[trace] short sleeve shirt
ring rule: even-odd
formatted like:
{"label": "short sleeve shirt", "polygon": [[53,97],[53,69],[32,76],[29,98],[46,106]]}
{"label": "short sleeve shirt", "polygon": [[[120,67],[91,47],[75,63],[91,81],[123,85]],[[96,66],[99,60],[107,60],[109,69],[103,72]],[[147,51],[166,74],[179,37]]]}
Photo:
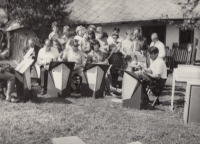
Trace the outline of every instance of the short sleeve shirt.
{"label": "short sleeve shirt", "polygon": [[54,59],[52,60],[56,60],[58,58],[59,54],[58,50],[57,49],[52,47],[50,51],[48,52],[46,52],[45,48],[41,48],[38,55],[38,58],[43,60],[47,60],[48,61]]}
{"label": "short sleeve shirt", "polygon": [[152,69],[153,74],[160,74],[162,79],[166,79],[167,77],[167,70],[166,65],[163,59],[159,57],[158,57],[153,61],[152,62],[150,66],[151,71]]}
{"label": "short sleeve shirt", "polygon": [[150,47],[153,46],[157,47],[159,51],[158,57],[159,56],[160,58],[164,58],[165,56],[165,48],[164,44],[160,41],[158,40],[156,43],[152,42],[151,41]]}
{"label": "short sleeve shirt", "polygon": [[127,54],[131,54],[133,50],[133,42],[131,40],[125,39],[127,40],[123,40],[122,43],[122,51],[126,53]]}

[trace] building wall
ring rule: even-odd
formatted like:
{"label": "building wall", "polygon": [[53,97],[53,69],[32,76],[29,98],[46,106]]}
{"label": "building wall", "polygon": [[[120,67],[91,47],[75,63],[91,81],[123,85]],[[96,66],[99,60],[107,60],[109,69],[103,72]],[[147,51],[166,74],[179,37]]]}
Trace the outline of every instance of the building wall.
{"label": "building wall", "polygon": [[195,60],[196,60],[200,61],[200,30],[199,29],[195,29],[194,32],[194,42],[196,38],[197,40],[198,38],[197,48],[196,46],[195,51],[192,51],[195,53],[193,53]]}
{"label": "building wall", "polygon": [[178,28],[173,25],[167,25],[166,30],[166,46],[169,46],[169,48],[172,48],[172,45],[174,42],[179,44],[179,28]]}
{"label": "building wall", "polygon": [[[149,26],[153,25],[151,26],[160,25],[166,25],[166,22],[165,24],[161,23],[145,22],[138,22],[134,23],[116,24],[111,24],[97,25],[95,26],[100,26],[102,27],[104,31],[108,33],[108,35],[111,35],[113,31],[113,28],[116,27],[120,28],[120,35],[124,38],[126,38],[126,31],[129,29],[133,30],[133,29],[137,27],[141,29],[141,26]],[[176,27],[172,25],[167,25],[166,28],[166,46],[169,46],[167,47],[172,48],[172,45],[174,42],[179,43],[179,29]],[[70,27],[70,30],[74,31],[76,27],[75,26],[71,26],[73,27]],[[87,25],[82,25],[85,26],[87,29],[88,25]],[[151,39],[149,36],[147,39]],[[142,34],[142,29],[141,32]],[[149,43],[148,45],[150,45]]]}

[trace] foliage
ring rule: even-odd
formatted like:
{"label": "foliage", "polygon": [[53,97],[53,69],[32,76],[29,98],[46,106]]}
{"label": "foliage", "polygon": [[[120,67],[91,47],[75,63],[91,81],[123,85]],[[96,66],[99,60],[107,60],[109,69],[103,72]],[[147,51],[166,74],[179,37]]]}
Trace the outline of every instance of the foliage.
{"label": "foliage", "polygon": [[6,11],[8,19],[9,20],[16,20],[21,24],[26,27],[36,30],[36,32],[42,32],[40,31],[46,29],[48,25],[49,25],[54,21],[62,22],[67,19],[71,11],[69,10],[68,9],[68,5],[74,0],[0,0],[0,8],[2,8]]}
{"label": "foliage", "polygon": [[196,28],[194,27],[200,28],[200,15],[197,13],[200,13],[196,10],[195,10],[200,3],[200,0],[171,0],[175,3],[180,6],[183,13],[183,16],[184,20],[180,27],[183,30],[192,29]]}

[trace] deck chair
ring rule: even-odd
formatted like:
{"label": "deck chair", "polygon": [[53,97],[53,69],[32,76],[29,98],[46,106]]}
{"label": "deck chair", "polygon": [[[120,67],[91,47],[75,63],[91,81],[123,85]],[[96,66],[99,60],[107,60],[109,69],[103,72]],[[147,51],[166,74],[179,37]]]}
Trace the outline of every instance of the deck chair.
{"label": "deck chair", "polygon": [[149,94],[150,89],[151,91],[156,98],[153,102],[152,105],[153,108],[155,106],[153,105],[160,104],[159,99],[159,97],[161,94],[165,85],[167,79],[166,79],[161,83],[163,84],[159,84],[159,85],[155,83],[148,86],[147,90]]}

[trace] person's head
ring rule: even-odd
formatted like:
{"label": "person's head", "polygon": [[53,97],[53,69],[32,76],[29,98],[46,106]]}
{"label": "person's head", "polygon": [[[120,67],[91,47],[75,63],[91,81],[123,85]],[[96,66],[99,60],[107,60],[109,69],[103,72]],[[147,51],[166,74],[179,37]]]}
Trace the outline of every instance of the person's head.
{"label": "person's head", "polygon": [[91,42],[92,48],[94,51],[95,52],[99,50],[100,46],[100,45],[99,41],[95,39],[96,40],[94,40]]}
{"label": "person's head", "polygon": [[159,53],[159,51],[157,47],[153,46],[149,48],[148,51],[149,54],[151,59],[154,60],[156,59]]}
{"label": "person's head", "polygon": [[139,28],[135,28],[133,34],[135,38],[138,38],[140,35],[140,29]]}
{"label": "person's head", "polygon": [[74,39],[73,39],[71,40],[70,40],[69,44],[74,52],[78,51],[78,45],[79,47],[78,40]]}
{"label": "person's head", "polygon": [[89,39],[88,32],[86,29],[84,32],[83,30],[83,37],[86,41],[87,40]]}
{"label": "person's head", "polygon": [[119,34],[120,33],[120,29],[118,28],[114,28],[113,31],[113,33],[115,33]]}
{"label": "person's head", "polygon": [[64,26],[63,29],[63,33],[66,34],[67,33],[68,35],[69,27],[70,26]]}
{"label": "person's head", "polygon": [[114,42],[116,43],[118,38],[119,38],[119,35],[117,33],[113,33],[112,36]]}
{"label": "person's head", "polygon": [[58,32],[58,29],[57,22],[53,22],[52,24],[52,28],[53,32]]}
{"label": "person's head", "polygon": [[88,33],[89,39],[91,40],[95,39],[95,32],[93,30],[89,30]]}
{"label": "person's head", "polygon": [[127,30],[126,33],[127,39],[131,40],[133,36],[133,31],[131,30]]}
{"label": "person's head", "polygon": [[82,37],[83,35],[83,28],[85,27],[79,26],[76,28],[76,34]]}
{"label": "person's head", "polygon": [[102,38],[103,34],[103,30],[102,27],[97,27],[96,30],[96,37],[97,39]]}
{"label": "person's head", "polygon": [[34,47],[35,45],[35,40],[32,38],[28,40],[28,43],[29,47]]}
{"label": "person's head", "polygon": [[96,26],[94,25],[90,25],[88,28],[88,30],[90,30],[96,32]]}
{"label": "person's head", "polygon": [[50,50],[52,46],[52,41],[50,39],[46,39],[45,42],[45,49],[46,51],[50,51]]}
{"label": "person's head", "polygon": [[158,40],[158,36],[157,33],[153,33],[151,36],[152,41],[155,42]]}

